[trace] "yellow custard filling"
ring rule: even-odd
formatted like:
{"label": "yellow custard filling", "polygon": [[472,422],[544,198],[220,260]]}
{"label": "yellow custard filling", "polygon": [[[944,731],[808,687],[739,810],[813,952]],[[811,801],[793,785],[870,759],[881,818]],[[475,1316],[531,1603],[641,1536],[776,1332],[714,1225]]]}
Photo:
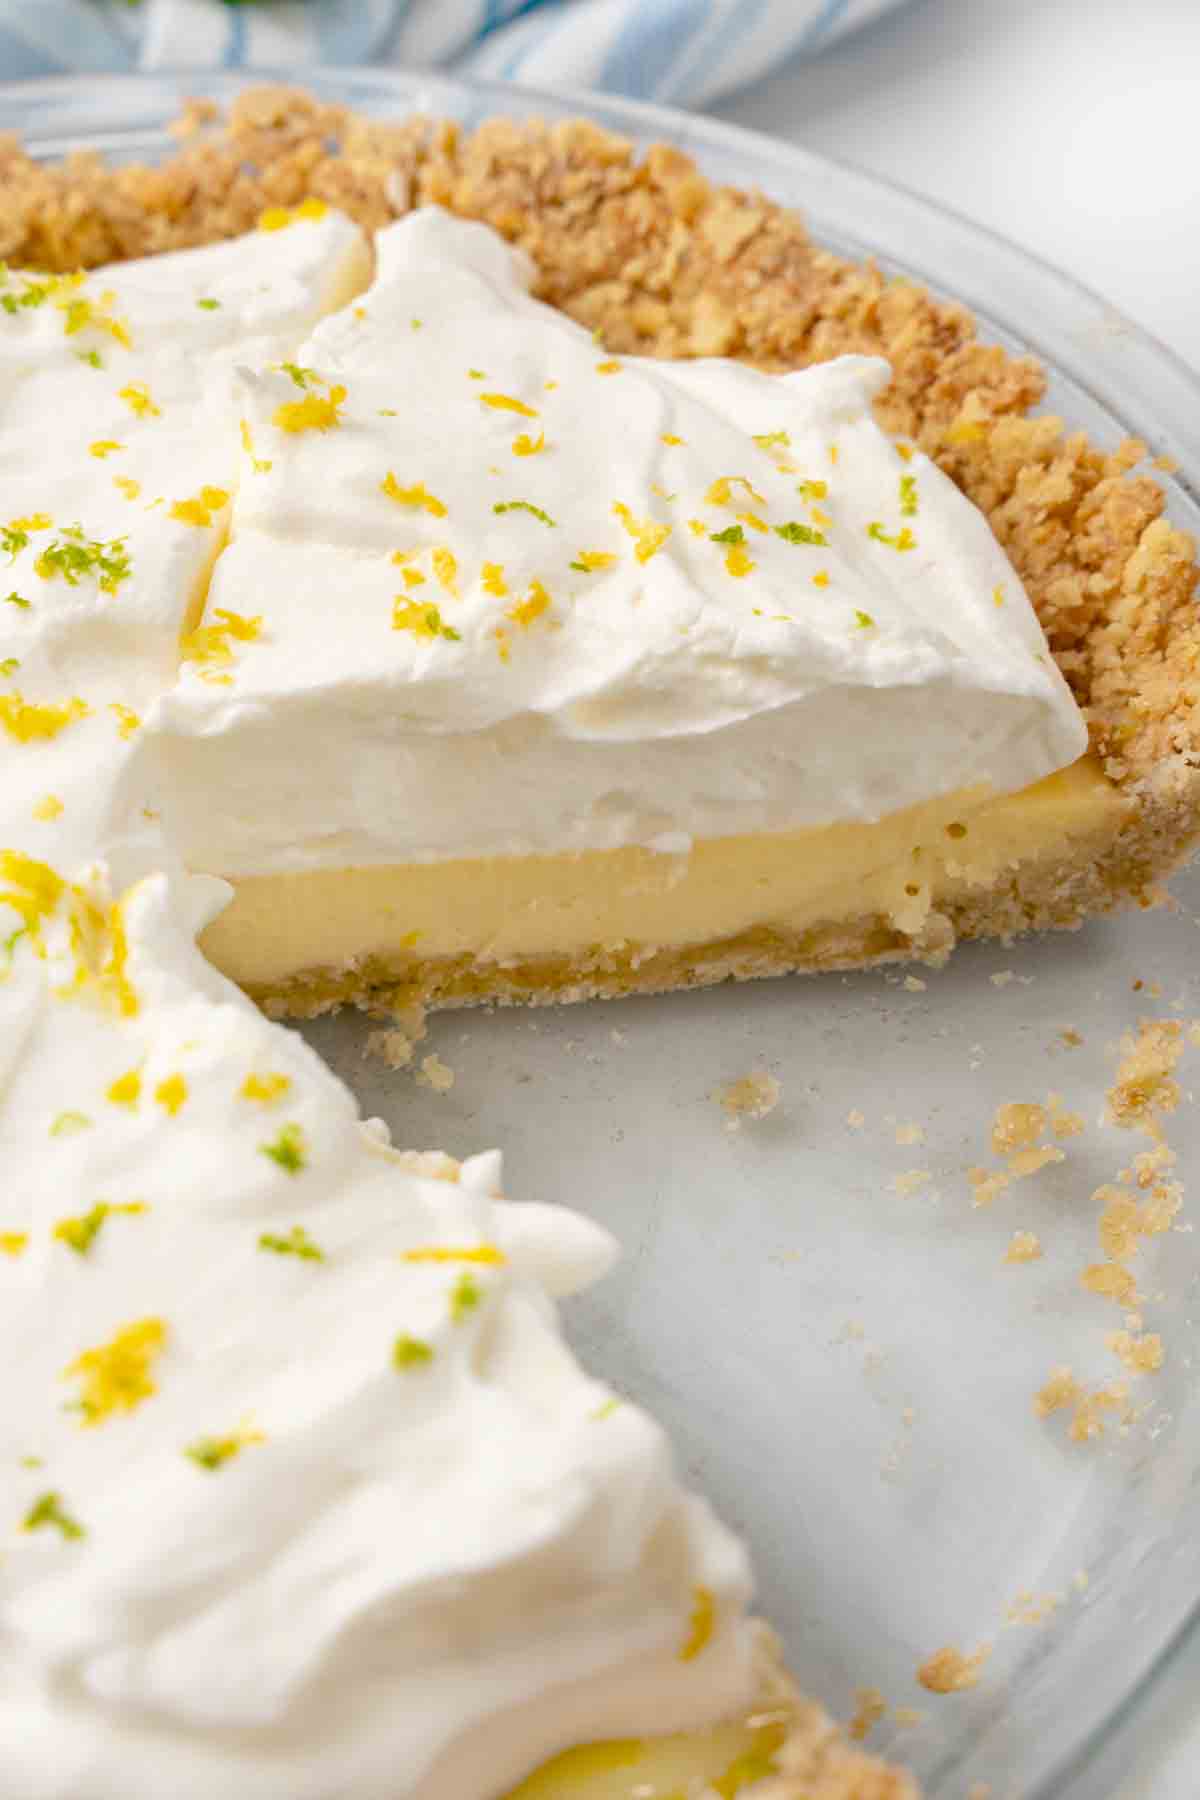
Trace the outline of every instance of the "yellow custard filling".
{"label": "yellow custard filling", "polygon": [[793,932],[843,920],[882,916],[906,933],[917,933],[933,907],[972,887],[988,885],[1006,868],[1065,852],[1073,842],[1115,829],[1128,805],[1090,757],[1008,797],[965,790],[874,822],[702,840],[680,855],[639,848],[507,858],[470,859],[249,876],[235,881],[232,904],[204,933],[204,952],[230,977],[259,992],[306,972],[340,969],[368,957],[386,957],[399,969],[464,956],[484,965],[583,954],[599,946],[632,945],[648,950],[699,946],[762,927]]}

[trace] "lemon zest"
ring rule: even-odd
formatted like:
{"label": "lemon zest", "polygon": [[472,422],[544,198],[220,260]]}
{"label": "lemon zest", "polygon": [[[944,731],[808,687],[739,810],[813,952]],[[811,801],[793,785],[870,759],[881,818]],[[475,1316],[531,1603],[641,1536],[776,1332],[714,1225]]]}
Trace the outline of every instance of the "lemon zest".
{"label": "lemon zest", "polygon": [[260,1234],[257,1248],[283,1256],[290,1255],[300,1260],[323,1262],[325,1258],[324,1252],[311,1238],[303,1226],[296,1224],[287,1235],[267,1232]]}
{"label": "lemon zest", "polygon": [[622,502],[615,502],[612,509],[635,544],[635,554],[639,563],[645,564],[660,550],[671,534],[671,525],[657,521],[650,517],[638,518]]}
{"label": "lemon zest", "polygon": [[398,1336],[393,1345],[392,1358],[393,1366],[400,1370],[417,1368],[429,1364],[433,1359],[434,1353],[430,1345],[422,1340],[405,1333]]}
{"label": "lemon zest", "polygon": [[106,1098],[112,1104],[135,1108],[140,1098],[141,1090],[141,1074],[136,1068],[127,1071],[113,1081],[106,1092]]}
{"label": "lemon zest", "polygon": [[288,1092],[292,1084],[289,1076],[279,1073],[269,1073],[262,1075],[251,1073],[246,1077],[239,1090],[239,1098],[262,1105],[272,1105]]}
{"label": "lemon zest", "polygon": [[713,1636],[716,1616],[716,1603],[712,1590],[699,1584],[693,1590],[693,1608],[690,1619],[688,1635],[679,1653],[679,1660],[687,1662],[693,1660],[703,1652]]}
{"label": "lemon zest", "polygon": [[165,1349],[167,1327],[161,1318],[149,1317],[119,1329],[110,1342],[82,1352],[64,1371],[64,1379],[78,1378],[83,1385],[78,1405],[84,1428],[100,1425],[118,1411],[132,1411],[157,1391],[151,1372],[154,1361]]}
{"label": "lemon zest", "polygon": [[243,418],[240,422],[240,437],[243,450],[250,459],[252,468],[255,473],[265,473],[270,471],[274,464],[271,460],[258,458],[254,452],[253,434],[248,420]]}
{"label": "lemon zest", "polygon": [[551,596],[540,581],[535,578],[531,583],[527,596],[508,610],[507,616],[515,623],[523,627],[529,626],[550,609],[553,603]]}
{"label": "lemon zest", "polygon": [[216,608],[213,615],[216,623],[199,627],[182,637],[180,647],[181,659],[205,666],[212,665],[223,666],[235,660],[230,641],[243,643],[255,641],[261,637],[262,615],[249,618],[223,608]]}
{"label": "lemon zest", "polygon": [[178,1072],[160,1081],[154,1092],[154,1100],[172,1117],[176,1116],[188,1099],[189,1090],[185,1078]]}
{"label": "lemon zest", "polygon": [[132,709],[123,703],[109,702],[109,709],[118,721],[118,733],[121,738],[127,740],[140,728],[142,722],[140,716]]}
{"label": "lemon zest", "polygon": [[274,413],[271,421],[279,429],[291,434],[299,434],[312,430],[324,433],[341,424],[341,407],[346,398],[347,390],[343,384],[334,384],[325,396],[308,390],[301,400],[281,403]]}
{"label": "lemon zest", "polygon": [[381,491],[398,504],[424,511],[435,517],[444,517],[448,513],[445,504],[427,490],[422,481],[407,487],[400,486],[394,473],[390,471],[381,484]]}
{"label": "lemon zest", "polygon": [[93,1121],[90,1117],[78,1111],[68,1110],[57,1115],[49,1129],[49,1135],[56,1138],[75,1135],[81,1131],[92,1128]]}
{"label": "lemon zest", "polygon": [[327,203],[311,195],[295,207],[276,206],[265,209],[258,217],[257,228],[265,232],[272,232],[287,228],[298,221],[307,220],[315,221],[324,218],[328,211]]}
{"label": "lemon zest", "polygon": [[538,412],[516,398],[497,392],[481,393],[478,397],[482,404],[494,410],[510,411],[526,418],[538,418]]}
{"label": "lemon zest", "polygon": [[131,382],[118,391],[118,397],[126,402],[135,416],[140,418],[161,416],[161,410],[154,401],[146,384],[141,382]]}
{"label": "lemon zest", "polygon": [[22,694],[15,692],[0,696],[0,723],[13,738],[22,743],[52,739],[69,726],[90,715],[90,708],[79,696],[60,704],[26,702]]}
{"label": "lemon zest", "polygon": [[766,507],[768,503],[765,497],[758,493],[747,478],[737,475],[721,477],[712,483],[705,495],[706,503],[716,505],[736,505],[732,490],[736,487],[741,488],[752,502],[761,507]]}
{"label": "lemon zest", "polygon": [[242,1452],[245,1448],[263,1443],[266,1438],[261,1431],[242,1427],[237,1432],[221,1436],[201,1437],[185,1448],[184,1454],[200,1467],[210,1472],[216,1472]]}
{"label": "lemon zest", "polygon": [[230,496],[226,490],[207,484],[197,496],[178,501],[171,506],[169,517],[204,529],[211,525],[213,513],[221,510],[227,503]]}
{"label": "lemon zest", "polygon": [[505,1266],[508,1260],[506,1253],[491,1242],[471,1246],[459,1246],[439,1245],[418,1247],[400,1253],[401,1260],[413,1264],[436,1264],[461,1263],[491,1266]]}
{"label": "lemon zest", "polygon": [[21,1531],[30,1533],[48,1526],[57,1529],[65,1540],[78,1540],[85,1535],[85,1528],[66,1511],[59,1492],[53,1490],[44,1493],[36,1499],[22,1521]]}
{"label": "lemon zest", "polygon": [[63,1218],[56,1223],[52,1234],[55,1241],[63,1242],[79,1256],[86,1257],[109,1217],[121,1215],[134,1216],[145,1214],[148,1209],[143,1202],[116,1204],[99,1201],[83,1215]]}
{"label": "lemon zest", "polygon": [[460,641],[461,634],[442,620],[440,609],[432,603],[406,599],[401,594],[393,600],[392,617],[392,629],[407,631],[420,640],[430,641],[438,638],[452,641]]}
{"label": "lemon zest", "polygon": [[431,561],[434,573],[442,587],[453,597],[459,596],[456,581],[458,564],[450,549],[443,547],[435,547],[431,554]]}
{"label": "lemon zest", "polygon": [[493,514],[502,515],[512,511],[521,511],[526,512],[548,527],[556,527],[556,521],[542,509],[527,501],[519,499],[510,501],[493,503]]}

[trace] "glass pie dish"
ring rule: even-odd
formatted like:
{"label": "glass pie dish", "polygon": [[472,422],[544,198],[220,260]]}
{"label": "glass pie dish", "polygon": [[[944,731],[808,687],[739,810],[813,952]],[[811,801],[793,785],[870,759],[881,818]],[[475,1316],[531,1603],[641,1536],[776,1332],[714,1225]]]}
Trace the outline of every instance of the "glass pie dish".
{"label": "glass pie dish", "polygon": [[[1061,1793],[1194,1633],[1200,1601],[1200,1547],[1191,1524],[1191,1490],[1200,1470],[1200,1416],[1189,1379],[1191,1297],[1200,1268],[1186,1210],[1137,1260],[1145,1327],[1161,1335],[1166,1361],[1155,1374],[1129,1376],[1106,1341],[1124,1316],[1083,1289],[1079,1272],[1095,1259],[1096,1191],[1145,1146],[1102,1120],[1119,1038],[1147,1015],[1187,1022],[1200,1008],[1191,967],[1200,883],[1184,875],[1176,909],[1094,923],[1079,934],[960,950],[945,970],[822,978],[568,1010],[441,1015],[427,1043],[456,1074],[447,1093],[363,1059],[366,1023],[345,1014],[305,1030],[400,1143],[437,1144],[457,1154],[502,1142],[515,1194],[567,1200],[612,1226],[627,1249],[620,1271],[570,1315],[584,1357],[665,1420],[693,1479],[754,1546],[762,1607],[780,1628],[798,1678],[840,1715],[877,1713],[871,1744],[913,1765],[934,1797],[964,1796],[978,1783],[1031,1799]],[[324,70],[304,78],[321,96],[382,116],[587,116],[644,144],[663,139],[695,155],[704,173],[798,206],[818,241],[967,303],[984,338],[1036,354],[1051,374],[1046,406],[1104,446],[1135,434],[1178,472],[1163,475],[1175,523],[1198,530],[1200,387],[1170,355],[1060,275],[896,188],[735,129],[635,104],[422,77]],[[226,101],[246,80],[195,75],[29,85],[0,92],[0,123],[48,158],[81,148],[143,160],[169,151],[168,122],[194,92]],[[978,1208],[967,1169],[995,1164],[988,1138],[997,1107],[1055,1093],[1082,1124],[1058,1162]],[[1038,1417],[1033,1398],[1063,1366],[1092,1387],[1124,1381],[1129,1393],[1090,1441],[1072,1441],[1064,1412]],[[714,1092],[756,1068],[782,1084],[771,1114],[733,1129]],[[989,1654],[971,1690],[935,1696],[916,1673],[944,1645]],[[1185,1186],[1198,1129],[1187,1095],[1166,1129]],[[1027,1264],[1007,1256],[1015,1231],[1036,1234],[1043,1254]]]}

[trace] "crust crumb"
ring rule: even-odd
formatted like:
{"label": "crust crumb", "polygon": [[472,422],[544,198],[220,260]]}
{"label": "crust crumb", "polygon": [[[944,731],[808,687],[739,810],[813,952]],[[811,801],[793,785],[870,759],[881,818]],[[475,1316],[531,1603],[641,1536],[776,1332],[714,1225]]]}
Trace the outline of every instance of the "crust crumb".
{"label": "crust crumb", "polygon": [[1010,1103],[999,1106],[994,1116],[991,1134],[991,1146],[996,1156],[1007,1155],[1034,1145],[1047,1128],[1048,1120],[1046,1109],[1035,1103]]}
{"label": "crust crumb", "polygon": [[1023,1589],[1006,1610],[1006,1622],[1015,1625],[1037,1626],[1045,1623],[1062,1603],[1063,1595],[1052,1592],[1040,1595]]}
{"label": "crust crumb", "polygon": [[847,1728],[847,1735],[853,1741],[863,1741],[874,1726],[887,1714],[888,1706],[883,1694],[876,1687],[859,1688],[855,1693],[856,1711]]}
{"label": "crust crumb", "polygon": [[453,1069],[446,1065],[435,1052],[423,1058],[416,1079],[420,1085],[426,1086],[439,1093],[447,1092],[454,1086],[455,1076]]}
{"label": "crust crumb", "polygon": [[990,1172],[980,1167],[970,1167],[968,1171],[968,1178],[971,1184],[973,1205],[977,1208],[989,1206],[1010,1184],[1010,1176],[1002,1171]]}
{"label": "crust crumb", "polygon": [[1065,1161],[1065,1153],[1054,1145],[1045,1145],[1017,1151],[1010,1157],[1008,1167],[1012,1179],[1022,1179],[1038,1173],[1042,1168]]}
{"label": "crust crumb", "polygon": [[1139,1298],[1135,1279],[1131,1271],[1114,1262],[1102,1262],[1087,1266],[1080,1274],[1081,1285],[1088,1291],[1102,1297],[1112,1299],[1124,1309],[1138,1304]]}
{"label": "crust crumb", "polygon": [[1179,1021],[1142,1019],[1136,1036],[1127,1034],[1121,1041],[1122,1057],[1115,1080],[1107,1095],[1107,1117],[1121,1129],[1140,1129],[1155,1139],[1161,1136],[1160,1115],[1172,1113],[1179,1104],[1180,1088],[1172,1073],[1184,1049],[1183,1029]]}
{"label": "crust crumb", "polygon": [[761,1119],[770,1114],[778,1104],[781,1094],[781,1086],[777,1079],[765,1070],[755,1070],[716,1090],[713,1095],[727,1114],[727,1129],[738,1129],[743,1119]]}
{"label": "crust crumb", "polygon": [[1040,1238],[1034,1233],[1027,1231],[1017,1231],[1012,1234],[1004,1259],[1007,1264],[1020,1264],[1027,1263],[1040,1259],[1044,1253]]}
{"label": "crust crumb", "polygon": [[1060,1410],[1072,1409],[1069,1437],[1074,1442],[1088,1442],[1104,1434],[1106,1422],[1105,1415],[1126,1406],[1127,1390],[1124,1384],[1119,1383],[1089,1391],[1078,1382],[1069,1368],[1061,1367],[1053,1371],[1047,1381],[1034,1397],[1034,1410],[1038,1417],[1045,1418]]}
{"label": "crust crumb", "polygon": [[1132,1373],[1155,1373],[1162,1367],[1165,1357],[1161,1336],[1155,1333],[1138,1334],[1127,1331],[1109,1333],[1106,1339],[1107,1346]]}
{"label": "crust crumb", "polygon": [[397,1070],[410,1066],[414,1053],[414,1041],[399,1027],[371,1031],[367,1036],[364,1047],[364,1056],[378,1056],[391,1070]]}
{"label": "crust crumb", "polygon": [[950,1646],[941,1648],[920,1665],[917,1671],[917,1679],[928,1691],[939,1694],[948,1694],[966,1691],[978,1685],[983,1667],[991,1653],[991,1646],[985,1643],[970,1655]]}

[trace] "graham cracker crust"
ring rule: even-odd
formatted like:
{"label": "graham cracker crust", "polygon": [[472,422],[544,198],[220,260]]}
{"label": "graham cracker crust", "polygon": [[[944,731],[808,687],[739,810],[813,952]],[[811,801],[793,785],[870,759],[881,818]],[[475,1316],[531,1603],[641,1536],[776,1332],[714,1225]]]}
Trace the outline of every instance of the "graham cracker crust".
{"label": "graham cracker crust", "polygon": [[42,168],[12,142],[0,145],[0,254],[11,262],[65,270],[212,241],[251,230],[263,208],[319,196],[373,229],[418,204],[433,202],[490,225],[533,257],[538,294],[598,333],[613,352],[672,357],[730,355],[770,371],[799,367],[852,351],[885,355],[895,373],[876,406],[883,426],[929,453],[983,511],[1023,579],[1109,779],[1134,803],[1126,822],[1103,842],[1016,871],[997,885],[936,910],[916,939],[875,918],[795,935],[761,932],[671,955],[632,947],[559,966],[551,962],[492,968],[369,960],[349,970],[320,971],[267,996],[273,1010],[306,1013],[347,1000],[458,1005],[477,1000],[562,1000],[943,954],[960,938],[1072,926],[1121,904],[1149,905],[1200,834],[1200,627],[1194,542],[1165,519],[1163,490],[1142,467],[1146,449],[1132,439],[1105,453],[1052,418],[1027,416],[1045,391],[1039,364],[978,341],[968,310],[816,246],[796,214],[756,193],[711,185],[679,150],[658,145],[639,158],[628,143],[582,120],[558,124],[492,120],[466,136],[451,122],[414,118],[395,123],[370,120],[288,88],[246,91],[223,118],[211,103],[194,102],[176,129],[182,148],[161,167],[109,167],[90,154]]}
{"label": "graham cracker crust", "polygon": [[779,1774],[758,1781],[753,1788],[755,1800],[919,1800],[919,1790],[909,1773],[868,1753],[849,1740],[820,1706],[801,1694],[784,1668],[779,1643],[768,1627],[759,1623],[758,1663],[761,1678],[759,1712],[767,1716],[777,1711],[787,1724],[787,1737],[775,1756]]}

